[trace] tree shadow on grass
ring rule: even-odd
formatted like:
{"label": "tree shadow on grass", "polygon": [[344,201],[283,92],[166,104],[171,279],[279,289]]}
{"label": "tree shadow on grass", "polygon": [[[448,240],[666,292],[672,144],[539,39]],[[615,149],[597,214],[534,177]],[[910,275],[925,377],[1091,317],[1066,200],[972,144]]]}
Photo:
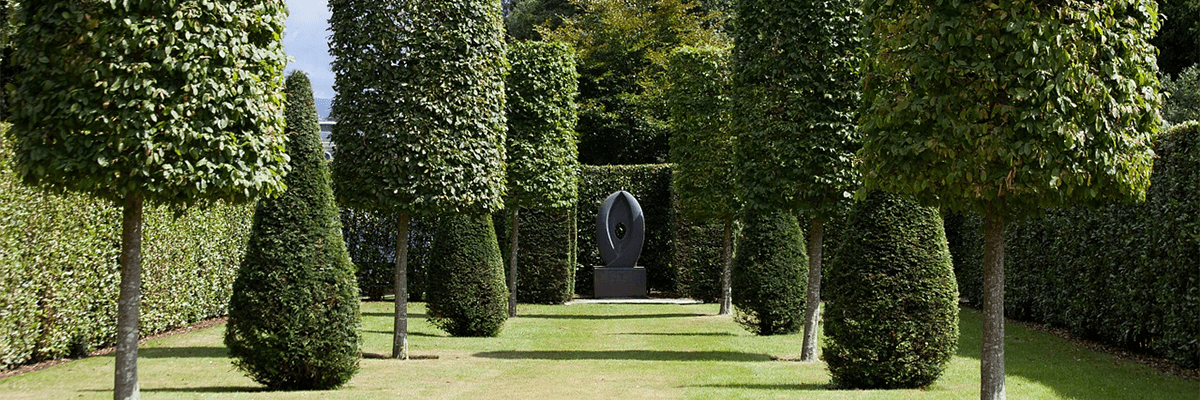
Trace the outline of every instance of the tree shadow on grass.
{"label": "tree shadow on grass", "polygon": [[[361,315],[363,317],[394,317],[394,312],[362,312]],[[427,315],[423,313],[411,313],[407,314],[408,319],[423,318],[427,318]]]}
{"label": "tree shadow on grass", "polygon": [[[443,335],[433,334],[421,332],[410,331],[406,334],[409,336],[432,337],[450,337],[447,335]],[[363,333],[381,334],[392,335],[395,333],[391,330],[384,331],[380,330],[362,330]]]}
{"label": "tree shadow on grass", "polygon": [[664,313],[660,314],[639,314],[617,315],[596,315],[554,314],[538,314],[518,315],[517,318],[565,319],[600,320],[637,319],[662,318],[682,318],[707,316],[710,314],[696,313]]}
{"label": "tree shadow on grass", "polygon": [[727,332],[650,332],[630,332],[626,333],[616,333],[612,335],[627,336],[668,336],[691,337],[733,337],[739,335]]}
{"label": "tree shadow on grass", "polygon": [[168,347],[138,348],[138,358],[228,358],[229,355],[227,347],[205,346],[198,347]]}
{"label": "tree shadow on grass", "polygon": [[720,351],[678,351],[632,350],[586,351],[570,350],[562,351],[498,351],[475,353],[475,357],[498,359],[545,360],[569,361],[574,360],[621,360],[644,361],[718,361],[741,362],[770,362],[770,356],[766,354]]}
{"label": "tree shadow on grass", "polygon": [[797,391],[826,391],[830,389],[828,384],[706,384],[704,385],[689,385],[685,387],[702,388],[737,389],[740,390],[774,390]]}
{"label": "tree shadow on grass", "polygon": [[243,386],[213,386],[209,387],[185,387],[165,388],[143,387],[139,389],[141,392],[162,393],[246,393],[269,392],[266,388],[261,387]]}

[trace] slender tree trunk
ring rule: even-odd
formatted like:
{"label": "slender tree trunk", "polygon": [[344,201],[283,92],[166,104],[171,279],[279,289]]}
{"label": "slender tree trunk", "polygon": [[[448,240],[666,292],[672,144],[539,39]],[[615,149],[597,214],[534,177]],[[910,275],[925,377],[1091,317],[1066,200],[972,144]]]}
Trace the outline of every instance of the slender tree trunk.
{"label": "slender tree trunk", "polygon": [[1004,271],[1005,223],[1002,217],[990,212],[984,216],[984,270],[983,321],[981,363],[981,400],[1002,400],[1006,398],[1005,387],[1004,334]]}
{"label": "slender tree trunk", "polygon": [[409,357],[407,333],[407,253],[410,217],[408,213],[399,213],[398,218],[398,233],[396,249],[396,265],[394,275],[395,308],[394,319],[394,332],[392,358],[407,360]]}
{"label": "slender tree trunk", "polygon": [[809,273],[804,333],[801,356],[801,361],[810,362],[817,361],[816,353],[818,332],[819,314],[821,302],[820,293],[821,288],[822,268],[823,220],[813,218],[807,245],[809,261]]}
{"label": "slender tree trunk", "polygon": [[723,264],[721,278],[721,294],[722,292],[719,315],[730,315],[732,311],[731,299],[732,301],[731,278],[732,250],[732,219],[726,218],[724,225],[724,230],[722,260]]}
{"label": "slender tree trunk", "polygon": [[517,310],[517,278],[518,248],[518,211],[519,207],[514,206],[512,211],[511,232],[510,270],[509,279],[509,300],[508,313],[509,317],[515,317]]}
{"label": "slender tree trunk", "polygon": [[137,369],[141,273],[141,250],[143,219],[143,198],[139,195],[128,195],[125,200],[122,218],[121,249],[121,278],[118,305],[118,313],[115,364],[114,399],[119,400],[140,399]]}

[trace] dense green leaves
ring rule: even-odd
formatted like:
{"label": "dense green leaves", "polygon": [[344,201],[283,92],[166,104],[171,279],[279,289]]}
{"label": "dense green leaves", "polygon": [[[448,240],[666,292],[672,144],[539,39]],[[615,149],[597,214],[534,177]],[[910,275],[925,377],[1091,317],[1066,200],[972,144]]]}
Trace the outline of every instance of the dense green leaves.
{"label": "dense green leaves", "polygon": [[513,67],[508,78],[506,108],[508,124],[507,147],[507,167],[508,191],[505,201],[507,207],[534,207],[547,210],[567,210],[573,207],[577,194],[578,154],[574,127],[577,119],[575,101],[578,81],[573,53],[565,43],[527,42],[512,43],[508,53]]}
{"label": "dense green leaves", "polygon": [[[517,282],[517,300],[522,303],[545,304],[562,304],[570,300],[575,292],[575,260],[577,256],[574,210],[550,211],[522,208],[518,216],[520,229]],[[511,223],[512,213],[506,211],[494,214],[493,219],[504,260],[511,260],[511,248],[505,245],[511,240]],[[586,225],[594,227],[592,221],[585,221]]]}
{"label": "dense green leaves", "polygon": [[762,214],[750,210],[743,218],[743,231],[733,263],[732,289],[734,294],[732,303],[736,308],[736,320],[749,331],[759,335],[769,335],[794,333],[801,330],[806,302],[807,273],[805,268],[808,262],[803,233],[795,216],[787,212],[770,212]]}
{"label": "dense green leaves", "polygon": [[805,1],[752,0],[740,2],[737,7],[735,45],[733,54],[734,124],[738,138],[738,180],[745,207],[762,212],[778,209],[808,209],[813,217],[827,218],[845,209],[858,185],[858,173],[851,160],[859,145],[854,112],[859,99],[857,70],[861,52],[857,32],[860,16],[857,0]]}
{"label": "dense green leaves", "polygon": [[331,0],[330,45],[337,95],[332,104],[332,113],[338,120],[330,138],[337,145],[333,161],[334,189],[343,205],[366,210],[420,214],[456,213],[460,212],[487,213],[500,208],[504,187],[505,134],[504,99],[504,76],[506,68],[499,0],[424,1]]}
{"label": "dense green leaves", "polygon": [[825,291],[828,302],[824,329],[827,336],[823,352],[835,386],[842,389],[917,388],[929,386],[942,374],[956,350],[958,341],[958,293],[939,210],[920,206],[911,199],[876,191],[870,193],[864,201],[856,204],[846,224],[846,236],[827,270]]}
{"label": "dense green leaves", "polygon": [[428,283],[426,295],[428,303],[428,318],[431,323],[454,336],[497,336],[507,318],[508,294],[499,247],[491,218],[485,215],[455,215],[440,217],[435,230],[427,273]]}
{"label": "dense green leaves", "polygon": [[1169,94],[1162,111],[1163,119],[1168,122],[1177,124],[1189,121],[1200,121],[1200,63],[1183,70],[1173,78],[1165,77],[1162,82],[1162,92]]}
{"label": "dense green leaves", "polygon": [[682,47],[671,54],[666,68],[670,85],[666,93],[666,98],[672,130],[670,141],[670,157],[672,164],[672,184],[679,203],[679,212],[691,219],[725,221],[735,217],[736,186],[731,178],[734,174],[733,152],[735,139],[730,125],[731,111],[730,93],[732,92],[728,49],[707,47],[703,48]]}
{"label": "dense green leaves", "polygon": [[287,159],[283,152],[282,75],[285,59],[280,40],[286,15],[283,1],[269,0],[242,2],[210,0],[152,1],[112,1],[90,0],[28,2],[15,17],[23,26],[14,36],[12,62],[23,68],[16,79],[11,99],[15,162],[19,176],[25,183],[65,187],[114,200],[141,193],[149,201],[188,205],[202,199],[228,199],[243,201],[280,190]]}
{"label": "dense green leaves", "polygon": [[869,51],[873,54],[864,65],[864,106],[861,124],[866,136],[862,150],[864,179],[868,187],[916,195],[920,201],[956,210],[990,211],[1003,216],[1019,216],[1052,205],[1109,198],[1142,199],[1148,184],[1152,157],[1149,144],[1160,128],[1158,86],[1153,46],[1148,41],[1158,28],[1157,7],[1153,1],[1057,2],[1007,0],[996,3],[954,0],[941,2],[868,0],[864,7]]}
{"label": "dense green leaves", "polygon": [[[384,295],[392,293],[394,289],[395,253],[397,241],[397,218],[393,213],[371,212],[347,208],[342,208],[340,215],[343,229],[343,237],[351,258],[357,270],[356,275],[361,295],[373,301],[382,301]],[[428,263],[430,246],[432,241],[433,227],[436,223],[436,217],[410,218],[409,235],[407,246],[407,285],[408,301],[422,301],[424,293],[425,267]]]}
{"label": "dense green leaves", "polygon": [[234,284],[229,306],[229,318],[224,341],[236,366],[254,380],[272,389],[297,390],[329,389],[341,386],[356,373],[361,355],[359,325],[359,293],[351,263],[343,240],[328,169],[319,135],[318,120],[309,79],[303,73],[293,72],[286,81],[287,104],[285,110],[288,135],[286,146],[291,158],[291,171],[284,181],[288,188],[279,198],[261,200],[257,205],[249,244]]}

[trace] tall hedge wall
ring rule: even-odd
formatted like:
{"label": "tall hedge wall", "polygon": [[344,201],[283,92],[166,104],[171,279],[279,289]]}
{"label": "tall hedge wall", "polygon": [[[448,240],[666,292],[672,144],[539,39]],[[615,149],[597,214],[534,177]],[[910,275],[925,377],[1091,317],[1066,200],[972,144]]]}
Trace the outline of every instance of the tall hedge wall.
{"label": "tall hedge wall", "polygon": [[[518,216],[520,228],[519,236],[517,297],[519,303],[552,304],[561,304],[571,299],[575,292],[575,260],[577,253],[573,232],[574,227],[574,211],[545,211],[534,209],[522,208]],[[511,246],[506,245],[511,241],[511,211],[503,210],[493,214],[495,228],[504,261],[511,258]]]}
{"label": "tall hedge wall", "polygon": [[[1006,309],[1010,317],[1064,327],[1077,336],[1161,355],[1186,368],[1200,367],[1200,263],[1200,124],[1193,122],[1174,127],[1155,144],[1157,156],[1145,204],[1116,204],[1098,208],[1083,207],[1050,209],[1043,216],[1008,226],[1006,254]],[[977,303],[979,262],[959,263],[959,254],[967,261],[981,253],[981,244],[969,239],[951,243],[962,292],[968,300]],[[968,216],[957,229],[968,230],[978,221]]]}
{"label": "tall hedge wall", "polygon": [[[392,294],[394,290],[394,278],[396,237],[396,215],[342,207],[340,214],[344,239],[352,261],[357,267],[356,274],[361,295],[372,301],[381,301],[385,294]],[[433,217],[410,217],[408,249],[407,283],[408,301],[423,301],[426,286],[425,269],[428,264],[430,247],[432,240]]]}
{"label": "tall hedge wall", "polygon": [[[0,364],[1,370],[25,363],[80,354],[111,344],[115,338],[119,267],[121,210],[107,202],[78,194],[52,193],[30,189],[18,183],[9,167],[11,153],[7,142],[0,138],[0,311]],[[164,207],[147,207],[145,216],[140,334],[149,335],[225,313],[233,279],[248,237],[252,207],[217,204],[205,210],[191,210],[179,216]]]}
{"label": "tall hedge wall", "polygon": [[578,257],[576,267],[575,291],[579,294],[592,295],[594,291],[593,266],[603,265],[596,240],[596,215],[604,199],[614,192],[621,190],[629,191],[638,201],[645,216],[646,235],[642,253],[637,264],[646,268],[648,291],[675,291],[676,274],[672,267],[673,247],[673,211],[671,195],[671,174],[669,165],[665,164],[635,165],[581,166],[579,194],[577,205],[577,229]]}

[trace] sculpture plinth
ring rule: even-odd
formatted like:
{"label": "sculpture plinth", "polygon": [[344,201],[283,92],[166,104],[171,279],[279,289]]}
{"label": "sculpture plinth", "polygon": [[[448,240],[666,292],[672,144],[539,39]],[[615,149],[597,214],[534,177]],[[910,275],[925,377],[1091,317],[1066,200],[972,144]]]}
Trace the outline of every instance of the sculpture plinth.
{"label": "sculpture plinth", "polygon": [[597,219],[597,240],[605,266],[594,266],[594,297],[599,298],[622,297],[643,297],[647,296],[646,269],[635,265],[642,248],[645,234],[644,219],[640,205],[632,195],[625,191],[619,191],[609,196],[601,206]]}

